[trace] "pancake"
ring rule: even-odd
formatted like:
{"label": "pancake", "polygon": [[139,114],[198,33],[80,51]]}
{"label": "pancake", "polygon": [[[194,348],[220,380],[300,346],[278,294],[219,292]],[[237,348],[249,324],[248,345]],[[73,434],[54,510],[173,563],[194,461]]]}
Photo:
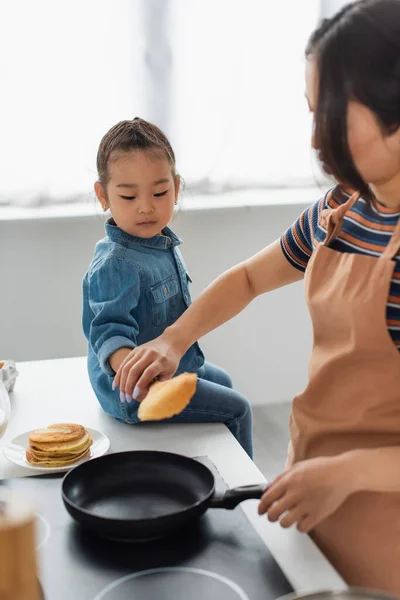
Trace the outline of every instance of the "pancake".
{"label": "pancake", "polygon": [[138,411],[138,416],[141,421],[157,421],[167,419],[183,411],[189,403],[196,390],[197,376],[195,373],[184,373],[172,379],[164,382],[157,382],[152,385],[146,397],[140,404]]}
{"label": "pancake", "polygon": [[30,443],[30,448],[36,452],[41,452],[48,456],[54,454],[74,453],[78,453],[84,449],[85,449],[86,445],[91,442],[91,436],[85,429],[83,436],[77,440],[62,442]]}
{"label": "pancake", "polygon": [[38,458],[49,458],[47,459],[64,457],[66,456],[71,457],[76,455],[80,455],[83,451],[87,450],[92,445],[92,441],[90,435],[86,434],[86,438],[83,443],[75,447],[71,447],[67,442],[65,447],[61,447],[57,450],[51,450],[47,451],[42,449],[39,449],[31,445],[30,449],[34,456]]}
{"label": "pancake", "polygon": [[47,467],[52,467],[54,468],[66,466],[73,464],[85,456],[90,450],[90,445],[84,452],[71,458],[41,458],[39,459],[35,457],[30,449],[27,449],[26,453],[26,457],[29,463],[36,466]]}
{"label": "pancake", "polygon": [[33,431],[29,437],[29,446],[26,452],[26,458],[29,463],[36,466],[47,467],[63,467],[74,463],[87,455],[93,442],[90,433],[82,426],[68,423],[51,425],[45,428]]}
{"label": "pancake", "polygon": [[69,441],[76,440],[82,437],[85,432],[84,427],[80,425],[67,423],[68,424],[54,424],[44,428],[33,431],[30,435],[29,440],[30,443],[64,442]]}

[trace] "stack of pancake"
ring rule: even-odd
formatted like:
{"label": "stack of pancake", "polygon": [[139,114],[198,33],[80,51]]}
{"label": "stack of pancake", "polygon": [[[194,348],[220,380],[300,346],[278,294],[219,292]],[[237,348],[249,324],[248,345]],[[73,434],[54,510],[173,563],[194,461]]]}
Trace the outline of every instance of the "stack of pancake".
{"label": "stack of pancake", "polygon": [[29,437],[29,447],[26,451],[26,458],[32,465],[44,467],[61,467],[73,464],[88,454],[92,443],[92,439],[89,432],[81,425],[65,423],[67,424],[54,424],[42,429],[36,430],[31,433]]}

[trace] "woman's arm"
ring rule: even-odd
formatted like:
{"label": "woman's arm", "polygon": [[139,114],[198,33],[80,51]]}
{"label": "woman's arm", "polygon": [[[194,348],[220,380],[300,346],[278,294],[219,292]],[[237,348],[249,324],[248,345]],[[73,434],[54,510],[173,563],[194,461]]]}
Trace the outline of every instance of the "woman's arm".
{"label": "woman's arm", "polygon": [[392,492],[400,492],[400,446],[390,446],[370,449],[360,449],[347,452],[342,455],[346,470],[351,473],[354,480],[355,491]]}
{"label": "woman's arm", "polygon": [[116,373],[124,360],[130,353],[132,349],[133,348],[127,347],[122,347],[124,348],[120,348],[109,357],[109,363],[113,371]]}
{"label": "woman's arm", "polygon": [[[279,239],[257,254],[226,272],[209,285],[185,313],[158,338],[133,350],[123,362],[115,377],[115,385],[120,387],[121,391],[131,395],[136,386],[139,390],[145,390],[155,377],[164,380],[172,377],[178,366],[181,358],[192,344],[206,334],[232,318],[240,312],[258,295],[279,288],[303,278],[304,274],[291,265],[283,253]],[[137,390],[134,397],[138,397]]]}
{"label": "woman's arm", "polygon": [[289,527],[296,523],[299,530],[307,533],[336,511],[349,496],[357,492],[367,491],[384,493],[391,492],[400,493],[400,445],[382,448],[368,449],[358,449],[346,452],[336,456],[315,458],[296,463],[278,476],[263,496],[259,505],[259,514],[267,513],[270,521],[279,521],[283,527]]}
{"label": "woman's arm", "polygon": [[163,334],[179,351],[182,356],[194,342],[232,318],[240,312],[255,298],[259,295],[287,285],[303,278],[304,273],[294,268],[285,257],[281,248],[279,239],[254,256],[227,271],[210,284],[186,312],[170,327]]}

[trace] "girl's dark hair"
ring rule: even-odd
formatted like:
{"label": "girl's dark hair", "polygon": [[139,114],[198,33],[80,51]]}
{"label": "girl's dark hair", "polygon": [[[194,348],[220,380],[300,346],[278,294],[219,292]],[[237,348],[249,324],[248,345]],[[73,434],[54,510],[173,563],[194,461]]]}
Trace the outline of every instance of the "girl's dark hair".
{"label": "girl's dark hair", "polygon": [[360,0],[347,5],[330,19],[324,19],[309,40],[306,50],[306,57],[315,57],[318,71],[318,94],[315,118],[315,140],[322,162],[340,182],[347,183],[354,189],[363,191],[367,189],[367,184],[357,170],[350,152],[347,136],[347,109],[349,100],[355,100],[367,106],[375,115],[383,133],[387,135],[395,132],[400,127],[400,0]]}
{"label": "girl's dark hair", "polygon": [[176,174],[175,159],[175,155],[168,139],[164,133],[155,125],[140,118],[136,117],[135,119],[122,121],[113,126],[103,137],[100,144],[97,155],[97,163],[98,179],[105,189],[109,180],[108,166],[110,161],[118,157],[120,152],[129,152],[134,150],[153,153],[166,159],[171,167],[174,178]]}

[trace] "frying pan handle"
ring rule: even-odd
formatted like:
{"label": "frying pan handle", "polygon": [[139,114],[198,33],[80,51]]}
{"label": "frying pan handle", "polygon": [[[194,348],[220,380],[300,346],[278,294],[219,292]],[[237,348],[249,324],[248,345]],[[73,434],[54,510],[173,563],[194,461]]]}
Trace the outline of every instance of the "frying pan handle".
{"label": "frying pan handle", "polygon": [[242,487],[233,488],[221,493],[215,493],[210,502],[210,508],[216,508],[233,509],[243,501],[250,499],[260,499],[269,486],[269,482],[257,485],[240,486]]}

